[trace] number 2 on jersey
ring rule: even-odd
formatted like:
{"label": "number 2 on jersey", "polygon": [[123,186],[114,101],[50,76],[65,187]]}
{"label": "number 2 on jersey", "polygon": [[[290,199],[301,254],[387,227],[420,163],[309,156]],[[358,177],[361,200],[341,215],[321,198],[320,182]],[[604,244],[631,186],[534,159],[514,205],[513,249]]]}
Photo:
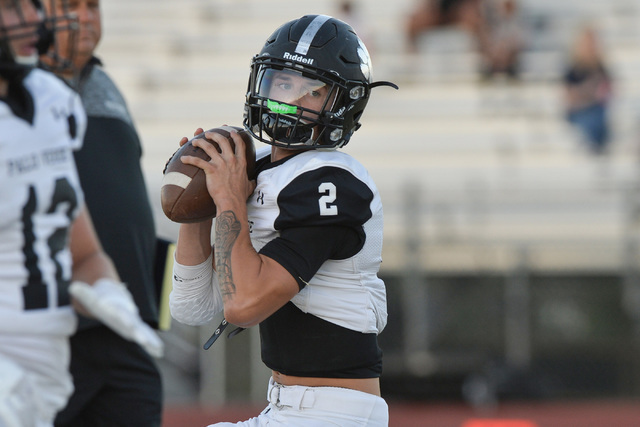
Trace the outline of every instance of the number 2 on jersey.
{"label": "number 2 on jersey", "polygon": [[319,185],[318,192],[323,195],[319,200],[320,216],[334,216],[338,215],[338,206],[332,203],[336,201],[337,188],[332,182],[326,182]]}

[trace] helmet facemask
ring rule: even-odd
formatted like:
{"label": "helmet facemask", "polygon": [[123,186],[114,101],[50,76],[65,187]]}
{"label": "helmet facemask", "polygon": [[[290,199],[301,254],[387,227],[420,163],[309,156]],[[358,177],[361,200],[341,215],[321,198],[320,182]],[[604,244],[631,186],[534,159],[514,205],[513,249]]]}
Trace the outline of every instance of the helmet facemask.
{"label": "helmet facemask", "polygon": [[[74,31],[77,26],[76,20],[68,14],[68,0],[58,0],[58,9],[63,12],[52,16],[47,16],[40,0],[0,0],[0,74],[6,78],[10,78],[23,75],[25,71],[37,65],[40,55],[55,50],[50,47],[55,44],[55,32],[65,30]],[[51,2],[51,11],[55,6],[56,0],[45,0]],[[29,54],[22,54],[28,50]]]}
{"label": "helmet facemask", "polygon": [[[277,29],[267,40],[260,53],[253,58],[245,105],[244,127],[258,140],[279,147],[290,149],[323,149],[330,150],[342,147],[348,143],[352,135],[360,126],[360,121],[373,87],[386,85],[398,88],[390,82],[373,82],[370,56],[364,44],[348,24],[325,15],[306,15],[301,18],[286,23]],[[308,97],[286,96],[274,90],[273,78],[290,79],[304,89],[302,93],[306,95],[318,92],[320,103],[310,103]]]}
{"label": "helmet facemask", "polygon": [[[47,2],[46,9],[48,13],[41,31],[43,32],[41,51],[41,60],[48,69],[57,73],[61,73],[72,72],[74,68],[74,63],[76,40],[79,26],[77,15],[71,12],[68,0],[42,0]],[[66,43],[60,43],[59,39],[67,37],[68,32],[68,37]]]}
{"label": "helmet facemask", "polygon": [[299,66],[275,65],[256,60],[252,67],[253,71],[248,94],[248,101],[252,115],[250,129],[256,138],[264,142],[284,148],[296,149],[315,148],[335,148],[336,143],[342,139],[342,120],[335,112],[338,102],[344,92],[344,87],[334,80],[322,76],[309,70],[304,70]]}
{"label": "helmet facemask", "polygon": [[[4,68],[6,67],[33,66],[37,63],[38,57],[37,45],[39,38],[39,29],[43,21],[43,17],[41,9],[34,3],[21,0],[0,0],[0,67]],[[25,53],[30,50],[30,53]]]}

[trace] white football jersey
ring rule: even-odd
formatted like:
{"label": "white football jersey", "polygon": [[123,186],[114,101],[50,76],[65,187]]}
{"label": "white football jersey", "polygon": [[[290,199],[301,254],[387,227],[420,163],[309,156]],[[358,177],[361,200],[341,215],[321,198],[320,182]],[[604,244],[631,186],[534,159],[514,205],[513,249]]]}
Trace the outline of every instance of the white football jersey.
{"label": "white football jersey", "polygon": [[[384,283],[377,275],[380,266],[383,238],[383,214],[382,203],[376,186],[365,167],[344,152],[312,150],[300,153],[281,162],[272,163],[259,172],[257,186],[248,203],[248,214],[251,238],[254,248],[259,251],[265,244],[279,236],[281,230],[287,227],[323,225],[341,225],[362,227],[366,238],[364,245],[358,253],[346,259],[326,261],[292,301],[303,312],[312,314],[334,324],[362,333],[380,333],[387,323],[386,291]],[[256,152],[258,160],[268,155],[271,147],[263,147]]]}
{"label": "white football jersey", "polygon": [[75,330],[76,318],[70,307],[67,289],[71,276],[71,256],[68,246],[70,226],[83,203],[83,196],[73,158],[73,151],[81,146],[86,126],[86,116],[79,97],[60,80],[50,73],[36,69],[24,78],[23,85],[31,94],[33,102],[33,123],[15,115],[6,103],[0,102],[0,332],[69,335]]}

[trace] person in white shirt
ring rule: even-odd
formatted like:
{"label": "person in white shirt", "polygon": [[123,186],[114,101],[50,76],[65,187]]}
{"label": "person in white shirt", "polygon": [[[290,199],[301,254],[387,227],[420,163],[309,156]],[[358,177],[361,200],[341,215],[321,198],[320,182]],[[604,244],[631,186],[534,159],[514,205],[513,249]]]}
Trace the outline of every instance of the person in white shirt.
{"label": "person in white shirt", "polygon": [[0,346],[0,425],[10,427],[51,426],[56,414],[65,404],[73,388],[69,370],[69,337],[77,326],[77,316],[72,308],[97,318],[127,338],[141,343],[151,353],[159,357],[162,351],[162,341],[139,317],[129,293],[121,283],[111,261],[103,252],[86,210],[72,152],[81,145],[86,125],[86,116],[78,95],[51,73],[35,68],[40,53],[47,51],[57,28],[73,27],[70,15],[61,15],[57,20],[46,16],[39,0],[0,0],[0,201]]}

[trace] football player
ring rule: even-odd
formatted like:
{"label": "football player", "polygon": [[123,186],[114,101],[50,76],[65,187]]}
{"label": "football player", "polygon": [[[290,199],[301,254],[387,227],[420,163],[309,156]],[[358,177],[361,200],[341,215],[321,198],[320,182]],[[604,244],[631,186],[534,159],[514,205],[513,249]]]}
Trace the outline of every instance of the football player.
{"label": "football player", "polygon": [[211,157],[210,161],[185,156],[181,159],[206,171],[207,187],[217,207],[213,248],[210,240],[212,221],[180,225],[170,306],[174,319],[189,324],[204,324],[222,309],[227,322],[244,328],[259,324],[263,362],[273,371],[268,388],[269,405],[259,416],[237,425],[350,426],[354,425],[387,426],[388,406],[381,396],[379,378],[382,371],[382,354],[376,338],[387,322],[386,292],[383,281],[377,275],[381,261],[384,211],[377,188],[364,166],[347,154],[336,150],[349,142],[357,128],[373,87],[394,84],[372,81],[370,57],[365,46],[348,24],[325,15],[308,15],[281,25],[267,40],[261,51],[253,58],[245,105],[244,127],[257,139],[272,146],[257,150],[257,181],[249,182],[245,173],[244,143],[238,133],[232,132],[235,153],[226,138],[214,133],[205,134],[222,148],[221,154],[203,138],[193,141]]}
{"label": "football player", "polygon": [[0,357],[0,426],[51,426],[56,413],[63,407],[72,390],[72,381],[68,371],[69,357],[68,337],[75,330],[77,319],[72,309],[71,293],[74,297],[73,306],[79,311],[98,318],[127,338],[138,342],[155,355],[161,355],[162,342],[139,317],[129,293],[121,283],[110,260],[103,252],[85,208],[72,152],[80,146],[86,128],[86,116],[79,97],[54,75],[36,68],[39,53],[47,51],[57,29],[73,27],[74,23],[69,14],[62,14],[58,19],[46,18],[41,2],[36,0],[0,0],[0,201]]}
{"label": "football player", "polygon": [[[124,97],[99,60],[94,54],[101,40],[102,32],[101,0],[73,0],[69,10],[77,16],[78,26],[77,35],[69,31],[57,31],[55,48],[40,58],[47,66],[78,90],[88,118],[87,130],[81,148],[74,153],[79,177],[85,196],[86,204],[103,248],[113,261],[120,277],[128,285],[142,319],[151,327],[158,326],[158,311],[154,281],[154,257],[156,245],[156,233],[152,210],[141,166],[142,145]],[[76,332],[71,338],[71,370],[75,389],[66,406],[57,416],[55,422],[56,427],[111,425],[161,426],[163,400],[161,374],[153,358],[138,345],[120,336],[104,325],[92,319],[81,317]],[[104,411],[105,407],[120,408],[112,411]],[[64,68],[65,61],[72,65]]]}

